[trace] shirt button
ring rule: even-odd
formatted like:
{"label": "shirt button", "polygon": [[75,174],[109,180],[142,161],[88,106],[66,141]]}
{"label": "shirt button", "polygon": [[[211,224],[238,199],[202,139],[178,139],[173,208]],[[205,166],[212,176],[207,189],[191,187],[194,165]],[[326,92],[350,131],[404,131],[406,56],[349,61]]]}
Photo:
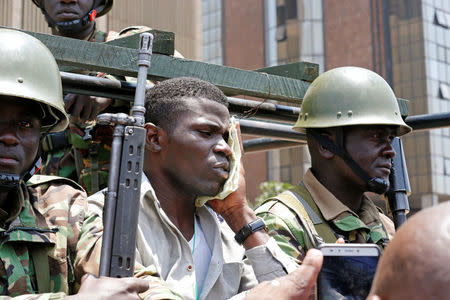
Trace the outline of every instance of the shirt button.
{"label": "shirt button", "polygon": [[192,265],[188,265],[187,270],[188,271],[190,272],[193,271],[193,266]]}

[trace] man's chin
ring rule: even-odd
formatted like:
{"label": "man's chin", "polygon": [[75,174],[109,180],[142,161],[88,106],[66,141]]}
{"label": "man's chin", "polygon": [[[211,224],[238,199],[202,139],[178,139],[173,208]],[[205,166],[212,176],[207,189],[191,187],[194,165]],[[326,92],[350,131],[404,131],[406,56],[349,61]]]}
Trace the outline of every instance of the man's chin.
{"label": "man's chin", "polygon": [[80,18],[77,14],[69,13],[61,13],[60,15],[59,13],[55,19],[56,22],[69,22],[80,19]]}

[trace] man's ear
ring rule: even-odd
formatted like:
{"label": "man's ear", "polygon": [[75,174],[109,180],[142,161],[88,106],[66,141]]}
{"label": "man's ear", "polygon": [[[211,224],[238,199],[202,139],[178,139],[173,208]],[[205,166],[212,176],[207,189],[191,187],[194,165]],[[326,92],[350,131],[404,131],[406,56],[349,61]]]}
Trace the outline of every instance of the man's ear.
{"label": "man's ear", "polygon": [[[321,156],[326,159],[330,159],[334,157],[335,155],[335,154],[322,145],[317,141],[316,140],[317,146],[317,148],[320,155]],[[319,133],[324,136],[330,140],[335,143],[335,137],[330,131],[324,130],[323,131]]]}
{"label": "man's ear", "polygon": [[144,125],[144,127],[146,130],[146,139],[145,148],[150,151],[153,152],[157,152],[161,151],[162,140],[165,138],[166,134],[162,128],[154,124],[149,122]]}

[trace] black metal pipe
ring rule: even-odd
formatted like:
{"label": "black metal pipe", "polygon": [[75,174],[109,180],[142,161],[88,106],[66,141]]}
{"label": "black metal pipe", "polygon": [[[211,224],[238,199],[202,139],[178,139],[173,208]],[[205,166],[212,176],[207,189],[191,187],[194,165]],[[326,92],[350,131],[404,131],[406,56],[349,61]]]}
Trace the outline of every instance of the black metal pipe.
{"label": "black metal pipe", "polygon": [[283,122],[295,123],[297,119],[300,112],[300,107],[289,106],[271,103],[267,102],[263,102],[232,97],[228,97],[229,109],[231,113],[237,113],[241,116],[254,117],[262,119]]}
{"label": "black metal pipe", "polygon": [[298,142],[282,140],[278,140],[267,138],[254,138],[256,139],[244,140],[243,142],[243,146],[245,153],[253,152],[266,151],[274,149],[289,148],[301,146],[306,145],[306,141],[302,142],[298,141]]}
{"label": "black metal pipe", "polygon": [[262,136],[291,141],[297,142],[300,141],[306,141],[306,134],[298,132],[293,130],[291,125],[287,125],[276,123],[244,119],[239,119],[240,127],[243,134]]}
{"label": "black metal pipe", "polygon": [[412,127],[414,131],[418,131],[425,130],[435,129],[443,127],[450,127],[450,111],[445,113],[425,114],[420,115],[410,116],[405,119],[406,124]]}
{"label": "black metal pipe", "polygon": [[[81,94],[133,101],[136,84],[132,82],[118,81],[92,76],[63,72],[61,72],[64,92]],[[280,122],[292,123],[296,122],[300,109],[299,107],[295,107],[265,102],[228,97],[229,109],[231,113],[235,113],[241,116],[245,116]],[[416,131],[422,130],[426,130],[443,127],[450,127],[450,113],[438,113],[436,114],[428,114],[412,116],[407,117],[405,122]]]}
{"label": "black metal pipe", "polygon": [[134,95],[136,88],[136,83],[124,81],[114,80],[93,76],[64,72],[60,72],[61,76],[63,89],[65,93],[70,93],[87,95],[111,98],[131,101],[134,100]]}

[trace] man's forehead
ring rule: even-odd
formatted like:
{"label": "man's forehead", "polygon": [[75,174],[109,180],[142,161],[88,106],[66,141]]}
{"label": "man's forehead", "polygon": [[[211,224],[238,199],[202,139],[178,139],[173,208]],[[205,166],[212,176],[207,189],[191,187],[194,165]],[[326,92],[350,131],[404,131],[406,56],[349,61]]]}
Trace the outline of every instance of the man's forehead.
{"label": "man's forehead", "polygon": [[36,102],[31,100],[13,97],[12,96],[0,95],[0,106],[2,106],[2,110],[6,113],[11,113],[13,110],[22,115],[39,118],[43,117],[42,116],[42,107]]}
{"label": "man's forehead", "polygon": [[377,130],[381,130],[391,132],[395,132],[398,130],[399,126],[390,125],[374,124],[366,124],[368,125],[363,125],[347,126],[347,131],[358,131]]}
{"label": "man's forehead", "polygon": [[229,114],[228,109],[225,105],[219,102],[206,98],[202,97],[188,96],[189,97],[185,97],[181,98],[187,103],[186,107],[188,111],[192,111],[197,112],[201,111],[206,113],[211,112],[218,114],[227,118],[228,119],[229,118]]}

